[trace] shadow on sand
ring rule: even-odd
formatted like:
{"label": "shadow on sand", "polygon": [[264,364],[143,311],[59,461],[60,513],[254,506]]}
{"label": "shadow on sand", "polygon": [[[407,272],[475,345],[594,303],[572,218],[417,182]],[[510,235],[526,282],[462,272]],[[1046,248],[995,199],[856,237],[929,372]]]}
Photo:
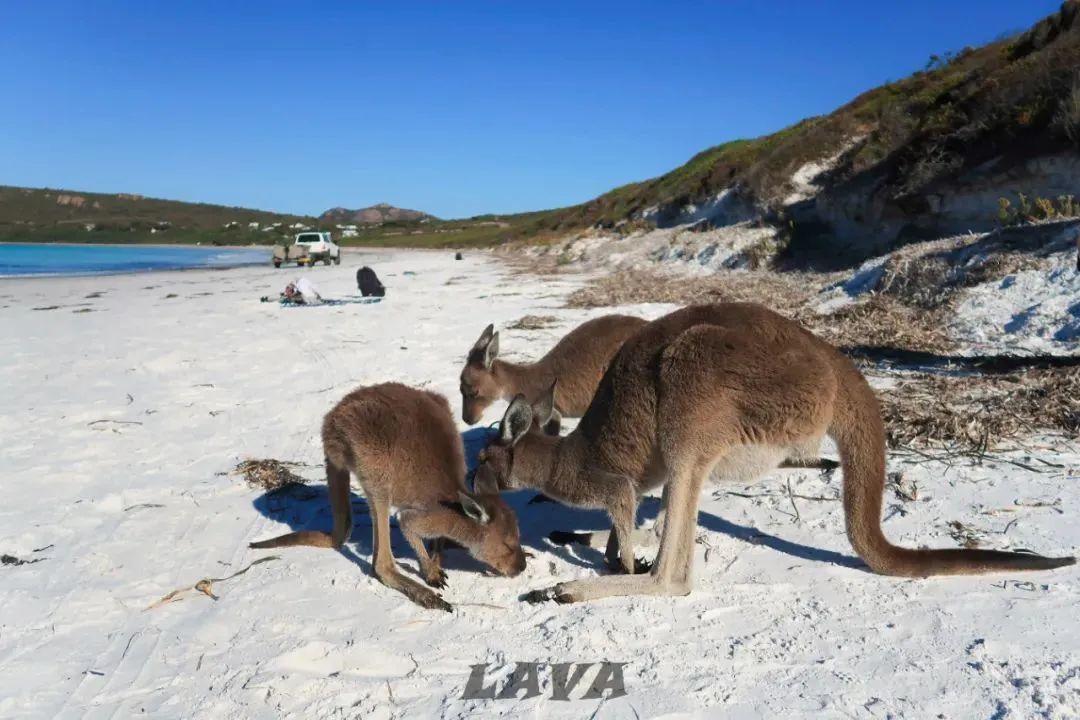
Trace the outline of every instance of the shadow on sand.
{"label": "shadow on sand", "polygon": [[[548,539],[551,531],[571,528],[577,533],[610,529],[610,522],[605,512],[570,507],[555,503],[529,504],[538,494],[534,491],[504,493],[504,498],[518,516],[522,546],[535,554],[529,564],[543,562],[546,556],[556,556],[570,564],[606,572],[602,550],[579,543],[557,544]],[[317,483],[310,485],[290,485],[254,498],[253,507],[263,516],[288,526],[290,531],[305,530],[321,530],[329,532],[332,523],[326,484]],[[750,527],[736,524],[707,512],[699,512],[698,523],[703,528],[754,544],[761,545],[796,558],[854,568],[866,568],[858,558],[785,540]],[[361,496],[352,495],[354,528],[350,539],[340,552],[367,574],[371,574],[372,526],[366,502]],[[493,431],[487,428],[473,428],[462,434],[469,471],[475,467],[477,454],[485,446]],[[391,539],[393,554],[405,572],[416,574],[415,563],[400,563],[404,558],[414,558],[413,552],[397,529],[396,521],[391,517]],[[485,567],[462,550],[451,550],[444,554],[444,568],[482,573]],[[640,505],[637,520],[639,525],[655,520],[659,507],[659,498],[646,497]],[[656,548],[648,548],[645,554],[651,557]]]}
{"label": "shadow on sand", "polygon": [[958,356],[891,346],[856,345],[840,347],[841,351],[850,357],[907,366],[913,369],[939,370],[944,369],[991,374],[1003,374],[1022,369],[1070,368],[1080,366],[1080,356],[1036,355],[1015,355],[1011,354]]}

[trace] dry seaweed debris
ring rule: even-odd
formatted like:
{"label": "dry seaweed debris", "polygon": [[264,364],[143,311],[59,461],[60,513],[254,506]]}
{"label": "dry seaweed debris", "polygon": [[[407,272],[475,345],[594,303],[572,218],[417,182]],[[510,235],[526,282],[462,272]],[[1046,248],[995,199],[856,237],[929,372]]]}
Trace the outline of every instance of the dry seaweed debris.
{"label": "dry seaweed debris", "polygon": [[915,244],[893,251],[882,266],[880,276],[872,289],[876,292],[895,297],[910,305],[926,308],[941,308],[949,305],[963,288],[991,281],[996,281],[1019,271],[1045,267],[1049,264],[1049,254],[1069,248],[1073,242],[1071,233],[1064,231],[1072,223],[1050,223],[1042,225],[1003,228],[985,235],[968,235]]}
{"label": "dry seaweed debris", "polygon": [[945,331],[946,323],[943,310],[918,309],[891,297],[873,294],[864,302],[843,307],[831,314],[823,315],[807,312],[800,313],[797,318],[805,327],[826,340],[838,346],[869,346],[890,347],[929,352],[941,352],[953,349],[955,345]]}
{"label": "dry seaweed debris", "polygon": [[293,472],[290,468],[307,467],[302,463],[290,462],[273,459],[250,459],[239,462],[232,472],[243,476],[250,486],[262,488],[267,492],[275,491],[287,486],[307,483],[307,479]]}
{"label": "dry seaweed debris", "polygon": [[961,289],[977,284],[1002,278],[1018,271],[1036,268],[1047,265],[1047,260],[1025,253],[1007,251],[1000,248],[978,250],[979,246],[964,245],[947,250],[928,252],[926,246],[914,246],[910,251],[903,249],[895,252],[884,264],[881,277],[876,287],[877,292],[898,298],[911,305],[926,308],[940,308],[949,305]]}
{"label": "dry seaweed debris", "polygon": [[948,376],[916,374],[879,393],[890,447],[925,446],[934,443],[946,443],[966,452],[982,453],[994,449],[1004,441],[1015,440],[1038,430],[1057,431],[1073,435],[1080,433],[1080,367],[1035,369],[1005,375],[985,376],[978,375]]}
{"label": "dry seaweed debris", "polygon": [[953,520],[948,522],[949,534],[954,540],[965,548],[970,549],[978,548],[984,541],[984,533],[980,530],[971,526],[967,525],[960,521]]}
{"label": "dry seaweed debris", "polygon": [[945,332],[944,310],[930,311],[910,305],[895,297],[874,294],[862,302],[846,306],[830,314],[818,314],[811,309],[821,289],[837,279],[834,274],[812,273],[779,273],[764,271],[735,271],[707,277],[684,277],[644,271],[626,271],[610,275],[572,293],[566,302],[569,307],[594,307],[644,302],[661,302],[679,304],[729,302],[759,302],[789,317],[835,345],[887,346],[934,352],[950,350],[955,346]]}
{"label": "dry seaweed debris", "polygon": [[838,277],[832,274],[812,273],[777,273],[765,271],[734,271],[708,276],[686,276],[639,270],[617,272],[600,278],[571,294],[567,300],[567,307],[586,308],[648,302],[683,304],[727,302],[758,302],[786,315],[793,316],[812,301],[821,289]]}
{"label": "dry seaweed debris", "polygon": [[546,315],[530,315],[524,316],[513,323],[506,326],[506,329],[517,330],[536,330],[548,328],[558,323],[557,317]]}

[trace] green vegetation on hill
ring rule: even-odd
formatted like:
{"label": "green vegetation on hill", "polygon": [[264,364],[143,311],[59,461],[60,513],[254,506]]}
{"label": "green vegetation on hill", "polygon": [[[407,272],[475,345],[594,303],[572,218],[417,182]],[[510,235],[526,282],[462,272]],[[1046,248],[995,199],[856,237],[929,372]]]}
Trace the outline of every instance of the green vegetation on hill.
{"label": "green vegetation on hill", "polygon": [[338,241],[345,246],[423,247],[482,247],[498,245],[514,239],[528,238],[534,241],[542,240],[546,232],[544,222],[551,215],[551,211],[506,215],[484,215],[466,219],[442,221],[404,221],[388,222],[378,226],[359,226],[355,237],[344,238]]}
{"label": "green vegetation on hill", "polygon": [[[68,242],[91,243],[144,242],[164,243],[269,244],[286,232],[284,228],[295,223],[314,224],[315,218],[201,203],[191,203],[142,197],[138,195],[93,193],[48,189],[36,189],[0,186],[0,242]],[[261,230],[279,224],[280,230]],[[248,227],[255,222],[259,229]]]}
{"label": "green vegetation on hill", "polygon": [[[217,205],[163,200],[127,194],[110,194],[0,186],[0,242],[136,243],[244,245],[277,243],[298,231],[294,224],[331,231],[338,242],[344,246],[472,247],[496,245],[512,237],[537,235],[536,219],[546,213],[526,213],[503,217],[491,215],[443,222],[425,214],[406,210],[407,218],[363,225],[352,216],[340,217],[332,212],[323,219]],[[356,236],[346,238],[337,225],[356,225]]]}
{"label": "green vegetation on hill", "polygon": [[611,226],[653,207],[677,207],[708,198],[727,188],[734,188],[766,213],[780,209],[786,182],[798,167],[834,153],[857,138],[827,180],[832,187],[847,182],[879,183],[883,198],[902,201],[995,157],[1003,156],[1003,166],[1030,157],[1080,147],[1080,1],[1068,0],[1059,11],[1020,35],[930,58],[926,68],[902,80],[870,90],[827,116],[811,118],[766,137],[725,143],[695,155],[688,163],[660,177],[620,187],[584,204],[551,214],[547,224],[553,228]]}

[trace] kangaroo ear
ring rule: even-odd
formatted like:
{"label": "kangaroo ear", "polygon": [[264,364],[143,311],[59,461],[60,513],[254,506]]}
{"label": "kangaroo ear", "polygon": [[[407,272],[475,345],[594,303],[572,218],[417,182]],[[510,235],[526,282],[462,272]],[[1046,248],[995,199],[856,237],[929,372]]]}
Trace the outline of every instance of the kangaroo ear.
{"label": "kangaroo ear", "polygon": [[528,432],[533,420],[533,410],[522,394],[518,394],[511,402],[506,411],[500,425],[499,431],[501,443],[505,445],[514,445]]}
{"label": "kangaroo ear", "polygon": [[556,413],[555,406],[555,395],[558,379],[554,378],[549,387],[532,407],[535,419],[542,428],[546,427]]}
{"label": "kangaroo ear", "polygon": [[551,436],[559,436],[561,431],[561,421],[562,417],[558,411],[553,411],[551,416],[547,423],[542,426],[544,433]]}
{"label": "kangaroo ear", "polygon": [[497,480],[494,474],[488,466],[483,465],[478,467],[473,480],[473,493],[476,495],[485,495],[498,494],[499,490]]}
{"label": "kangaroo ear", "polygon": [[473,347],[474,350],[480,350],[485,348],[492,337],[494,330],[493,324],[489,324],[484,330],[479,338],[476,342]]}
{"label": "kangaroo ear", "polygon": [[499,333],[495,332],[491,337],[485,349],[483,356],[483,362],[485,369],[490,369],[499,352]]}
{"label": "kangaroo ear", "polygon": [[494,331],[494,325],[489,323],[471,349],[471,352],[483,352],[491,341]]}
{"label": "kangaroo ear", "polygon": [[459,500],[462,506],[465,515],[480,524],[484,525],[490,523],[490,517],[481,504],[477,502],[474,498],[464,492],[459,491]]}
{"label": "kangaroo ear", "polygon": [[498,333],[495,333],[493,324],[489,324],[469,352],[469,362],[479,360],[485,369],[490,369],[492,363],[498,354]]}

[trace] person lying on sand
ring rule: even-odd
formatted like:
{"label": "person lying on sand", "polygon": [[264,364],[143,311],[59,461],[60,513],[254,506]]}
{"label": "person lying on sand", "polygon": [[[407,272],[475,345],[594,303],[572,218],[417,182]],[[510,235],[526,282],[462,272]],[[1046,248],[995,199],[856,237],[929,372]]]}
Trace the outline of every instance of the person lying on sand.
{"label": "person lying on sand", "polygon": [[281,302],[285,303],[315,305],[320,303],[322,300],[321,296],[306,277],[301,278],[288,284],[281,296]]}
{"label": "person lying on sand", "polygon": [[[303,277],[288,284],[283,292],[279,294],[278,302],[284,306],[331,306],[349,304],[369,304],[381,301],[382,297],[347,298],[343,299],[324,299],[307,277]],[[260,302],[272,302],[270,296],[261,296]]]}

